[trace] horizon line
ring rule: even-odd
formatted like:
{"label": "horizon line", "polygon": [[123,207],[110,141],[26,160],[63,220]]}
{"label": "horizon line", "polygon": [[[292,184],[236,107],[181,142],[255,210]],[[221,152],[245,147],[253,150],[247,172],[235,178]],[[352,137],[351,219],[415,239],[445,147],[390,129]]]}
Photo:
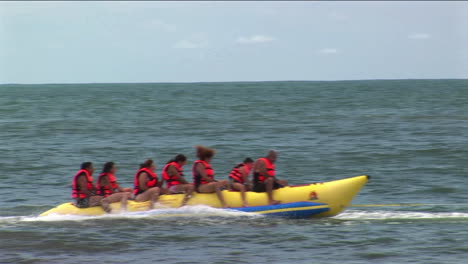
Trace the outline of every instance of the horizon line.
{"label": "horizon line", "polygon": [[0,83],[0,85],[60,85],[65,85],[82,84],[86,85],[93,84],[190,84],[213,83],[250,83],[273,82],[335,82],[358,81],[387,81],[410,80],[468,80],[468,78],[399,78],[395,79],[383,78],[378,78],[376,79],[353,79],[331,80],[274,80],[252,81],[184,81],[178,82],[174,81],[150,82],[56,82],[34,83]]}

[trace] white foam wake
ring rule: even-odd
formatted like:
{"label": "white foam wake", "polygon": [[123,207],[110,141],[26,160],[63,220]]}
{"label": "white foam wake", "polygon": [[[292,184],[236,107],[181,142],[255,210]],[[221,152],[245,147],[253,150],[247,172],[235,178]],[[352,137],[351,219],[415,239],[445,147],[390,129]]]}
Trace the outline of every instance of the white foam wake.
{"label": "white foam wake", "polygon": [[366,211],[352,210],[348,210],[339,215],[334,217],[335,219],[350,220],[375,220],[398,219],[439,219],[462,218],[466,218],[468,221],[468,213],[456,212],[425,212],[403,211]]}
{"label": "white foam wake", "polygon": [[133,219],[156,218],[184,217],[189,218],[218,217],[229,217],[227,218],[236,217],[263,217],[258,214],[226,209],[215,208],[203,205],[197,205],[195,206],[186,206],[179,208],[172,208],[156,209],[147,211],[115,213],[96,216],[63,215],[52,214],[50,215],[44,216],[10,217],[9,220],[15,221],[30,222],[40,221],[44,222],[65,221],[81,221],[97,219],[126,219],[124,218]]}

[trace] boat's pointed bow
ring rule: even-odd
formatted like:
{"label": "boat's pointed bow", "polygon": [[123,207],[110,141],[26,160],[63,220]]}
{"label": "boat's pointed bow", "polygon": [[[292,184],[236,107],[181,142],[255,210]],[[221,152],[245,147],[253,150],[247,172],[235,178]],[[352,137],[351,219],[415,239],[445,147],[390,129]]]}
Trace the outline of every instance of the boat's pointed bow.
{"label": "boat's pointed bow", "polygon": [[349,178],[333,181],[323,183],[324,187],[321,193],[320,202],[326,203],[330,206],[330,210],[320,215],[321,216],[333,216],[338,214],[348,207],[353,199],[370,178],[371,176],[365,175],[358,176]]}

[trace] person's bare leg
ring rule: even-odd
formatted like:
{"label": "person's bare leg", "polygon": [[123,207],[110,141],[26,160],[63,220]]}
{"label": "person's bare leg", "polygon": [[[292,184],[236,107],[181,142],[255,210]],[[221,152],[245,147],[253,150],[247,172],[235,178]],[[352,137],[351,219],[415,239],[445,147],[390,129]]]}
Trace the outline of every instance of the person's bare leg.
{"label": "person's bare leg", "polygon": [[149,189],[150,195],[150,210],[153,209],[154,209],[154,204],[158,201],[160,193],[160,188],[156,187]]}
{"label": "person's bare leg", "polygon": [[220,187],[221,188],[225,188],[227,189],[229,185],[229,181],[227,180],[222,180],[218,181],[218,183]]}
{"label": "person's bare leg", "polygon": [[216,183],[215,188],[218,199],[220,200],[223,208],[226,208],[227,206],[226,201],[225,203],[224,197],[221,191],[221,187],[223,186],[221,182],[221,185],[220,183]]}
{"label": "person's bare leg", "polygon": [[277,180],[277,184],[278,183],[284,186],[288,186],[288,181],[286,180]]}
{"label": "person's bare leg", "polygon": [[130,199],[132,195],[130,192],[126,192],[122,193],[122,195],[123,196],[121,200],[121,210],[125,212],[126,210],[127,212],[127,207],[128,199]]}
{"label": "person's bare leg", "polygon": [[244,185],[242,185],[241,188],[241,190],[240,190],[243,203],[243,207],[248,207],[248,204],[246,198],[246,189]]}
{"label": "person's bare leg", "polygon": [[188,201],[192,196],[194,189],[194,185],[190,184],[186,184],[183,186],[185,193],[185,195],[183,200],[181,206],[185,206]]}
{"label": "person's bare leg", "polygon": [[118,192],[120,193],[115,193],[105,198],[105,203],[110,204],[110,203],[121,202],[121,209],[125,211],[127,210],[127,201],[128,199],[131,195],[131,193],[125,192]]}
{"label": "person's bare leg", "polygon": [[98,195],[94,196],[90,196],[89,199],[89,207],[92,207],[101,205],[101,202],[104,197],[103,196],[99,196]]}
{"label": "person's bare leg", "polygon": [[248,205],[246,201],[246,195],[245,193],[246,189],[244,185],[240,183],[233,183],[232,185],[233,189],[234,189],[241,192],[241,195],[243,207],[247,207]]}
{"label": "person's bare leg", "polygon": [[224,197],[222,193],[220,188],[220,184],[217,182],[210,182],[212,183],[203,184],[199,186],[199,192],[202,193],[216,193],[218,198],[221,203],[222,207],[224,208],[228,207],[226,203],[225,202]]}
{"label": "person's bare leg", "polygon": [[266,179],[264,183],[265,183],[266,190],[268,197],[268,203],[271,205],[275,205],[280,203],[280,201],[274,200],[273,197],[273,191],[274,179],[271,177],[270,177]]}
{"label": "person's bare leg", "polygon": [[170,190],[167,188],[161,187],[157,187],[160,189],[159,192],[160,195],[167,194],[171,194]]}
{"label": "person's bare leg", "polygon": [[149,210],[154,209],[154,205],[157,201],[159,197],[160,191],[159,187],[153,187],[140,194],[135,197],[135,201],[138,202],[144,202],[149,200],[150,201],[150,205]]}
{"label": "person's bare leg", "polygon": [[[111,213],[110,202],[107,198],[106,196],[105,198],[102,196],[92,196],[90,199],[90,207],[93,206],[101,205],[101,206],[106,213]],[[100,197],[100,199],[96,198],[93,197]],[[96,202],[99,200],[99,201],[97,204]]]}

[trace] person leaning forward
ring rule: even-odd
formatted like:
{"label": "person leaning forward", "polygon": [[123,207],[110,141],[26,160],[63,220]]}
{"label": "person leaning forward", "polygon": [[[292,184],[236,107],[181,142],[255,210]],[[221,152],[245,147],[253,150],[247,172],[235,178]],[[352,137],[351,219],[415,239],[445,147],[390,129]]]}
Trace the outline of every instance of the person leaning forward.
{"label": "person leaning forward", "polygon": [[275,176],[275,163],[277,159],[278,154],[275,150],[271,150],[267,153],[267,157],[258,158],[254,164],[253,171],[253,186],[252,190],[255,192],[267,192],[268,198],[268,203],[271,205],[280,203],[281,202],[273,199],[273,190],[289,185],[286,180],[278,180]]}

